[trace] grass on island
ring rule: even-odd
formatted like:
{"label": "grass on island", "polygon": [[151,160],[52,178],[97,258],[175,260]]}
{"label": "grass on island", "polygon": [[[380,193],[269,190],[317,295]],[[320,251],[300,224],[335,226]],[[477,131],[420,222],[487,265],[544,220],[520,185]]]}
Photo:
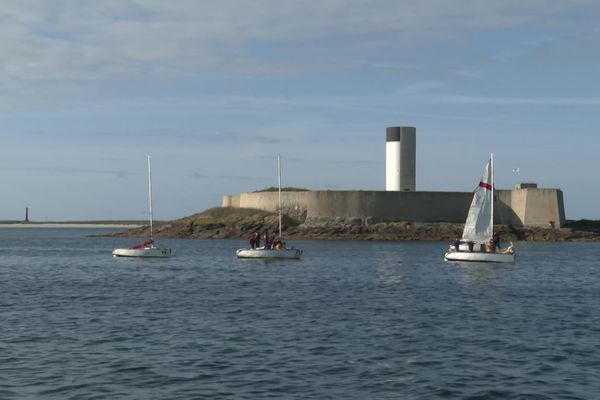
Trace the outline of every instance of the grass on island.
{"label": "grass on island", "polygon": [[[268,211],[250,208],[219,207],[215,207],[182,219],[182,221],[199,225],[210,225],[214,224],[231,225],[253,222],[260,225],[270,218],[275,222],[277,218],[277,213]],[[286,214],[282,214],[282,225],[290,227],[300,225],[302,222]]]}
{"label": "grass on island", "polygon": [[[282,187],[281,190],[283,192],[298,192],[309,191],[309,189],[302,188],[288,187]],[[276,192],[279,190],[278,187],[268,187],[268,188],[257,190],[253,193],[266,192]]]}

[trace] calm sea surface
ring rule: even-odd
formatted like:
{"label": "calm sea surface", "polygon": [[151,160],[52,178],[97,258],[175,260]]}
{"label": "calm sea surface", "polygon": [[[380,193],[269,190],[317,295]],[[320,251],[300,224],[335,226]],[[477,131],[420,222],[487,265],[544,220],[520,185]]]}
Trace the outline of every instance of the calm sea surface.
{"label": "calm sea surface", "polygon": [[293,244],[304,249],[303,260],[276,261],[236,260],[233,251],[247,243],[229,240],[160,240],[173,249],[173,259],[112,259],[112,248],[133,245],[136,239],[87,237],[106,229],[0,229],[0,399],[600,399],[600,244],[518,244],[518,261],[513,265],[448,264],[442,261],[447,242],[332,242],[298,241]]}

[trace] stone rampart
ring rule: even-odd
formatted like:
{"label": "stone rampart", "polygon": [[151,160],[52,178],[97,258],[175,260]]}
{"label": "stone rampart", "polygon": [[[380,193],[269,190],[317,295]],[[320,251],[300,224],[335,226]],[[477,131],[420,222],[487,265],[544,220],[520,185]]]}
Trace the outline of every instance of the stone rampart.
{"label": "stone rampart", "polygon": [[511,190],[498,190],[498,203],[495,210],[501,220],[507,224],[531,226],[549,226],[552,224],[556,227],[564,226],[565,218],[563,195],[562,190],[556,189],[530,188],[520,188]]}
{"label": "stone rampart", "polygon": [[223,202],[222,206],[225,207],[241,208],[240,203],[240,196],[238,195],[224,195],[223,198]]}
{"label": "stone rampart", "polygon": [[[319,224],[323,221],[334,219],[359,219],[364,222],[394,222],[398,221],[415,222],[440,222],[461,223],[465,221],[472,198],[472,193],[458,192],[422,192],[364,191],[301,191],[299,192],[282,192],[282,206],[283,212],[293,217],[304,220],[306,224]],[[495,223],[500,224],[545,226],[552,220],[556,227],[561,227],[565,218],[562,191],[555,189],[514,189],[514,190],[496,190],[497,199],[495,203]],[[251,192],[233,196],[223,196],[223,207],[255,208],[269,211],[277,211],[278,203],[278,192]]]}

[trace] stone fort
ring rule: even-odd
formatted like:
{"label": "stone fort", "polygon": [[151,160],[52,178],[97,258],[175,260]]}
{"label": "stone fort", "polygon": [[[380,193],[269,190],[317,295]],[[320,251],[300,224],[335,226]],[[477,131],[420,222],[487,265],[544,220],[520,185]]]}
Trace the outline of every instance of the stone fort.
{"label": "stone fort", "polygon": [[[304,220],[308,224],[318,225],[327,221],[338,220],[352,220],[366,224],[380,222],[435,222],[464,223],[473,196],[473,192],[451,192],[417,191],[415,187],[416,177],[416,127],[389,127],[386,131],[386,191],[346,190],[286,191],[281,193],[282,211],[290,216]],[[559,227],[565,223],[565,216],[562,190],[554,188],[538,188],[535,183],[520,183],[513,189],[495,191],[494,214],[495,224]],[[276,212],[278,208],[278,192],[248,192],[223,196],[223,207],[252,208]]]}

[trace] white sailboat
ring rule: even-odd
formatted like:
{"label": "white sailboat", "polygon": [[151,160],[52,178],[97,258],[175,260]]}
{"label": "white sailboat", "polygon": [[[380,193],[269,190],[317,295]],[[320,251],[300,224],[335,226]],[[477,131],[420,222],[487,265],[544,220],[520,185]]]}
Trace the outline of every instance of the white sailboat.
{"label": "white sailboat", "polygon": [[475,189],[473,198],[465,224],[463,231],[462,238],[458,243],[451,245],[449,250],[445,254],[445,261],[451,261],[494,262],[514,262],[516,256],[514,247],[512,243],[506,250],[500,251],[493,242],[494,198],[494,177],[493,154],[491,154],[478,187]]}
{"label": "white sailboat", "polygon": [[248,248],[238,249],[235,255],[239,258],[273,259],[299,259],[302,253],[302,249],[290,248],[285,247],[285,244],[282,239],[282,216],[281,193],[281,166],[280,157],[278,154],[278,230],[279,228],[278,240],[274,242],[276,244],[271,248],[267,248],[265,246],[258,248]]}
{"label": "white sailboat", "polygon": [[153,236],[153,220],[152,197],[152,186],[151,163],[151,159],[149,155],[147,156],[148,164],[148,177],[149,199],[150,225],[150,237],[149,239],[130,248],[118,248],[113,250],[112,255],[115,257],[154,257],[163,258],[170,257],[171,253],[171,248],[160,248],[155,246]]}

